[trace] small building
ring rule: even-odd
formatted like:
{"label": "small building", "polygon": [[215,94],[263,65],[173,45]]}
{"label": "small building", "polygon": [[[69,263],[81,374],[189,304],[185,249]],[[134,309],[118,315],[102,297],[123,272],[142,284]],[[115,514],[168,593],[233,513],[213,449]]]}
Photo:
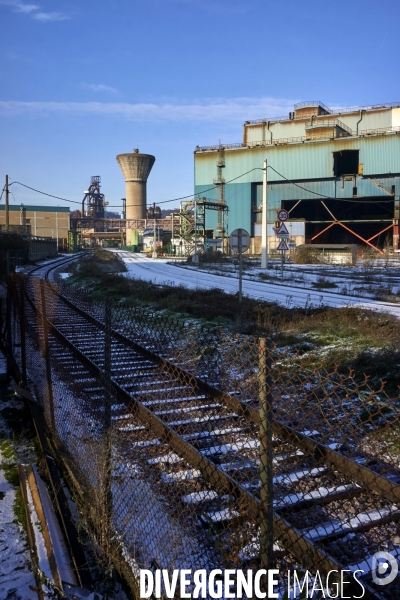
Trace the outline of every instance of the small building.
{"label": "small building", "polygon": [[[22,204],[18,206],[14,205],[9,205],[9,220],[10,230],[26,235],[31,235],[36,237],[51,238],[57,240],[58,251],[68,251],[68,234],[70,227],[70,211],[69,207],[40,206],[26,206]],[[5,207],[3,203],[0,207],[0,230],[5,230]]]}

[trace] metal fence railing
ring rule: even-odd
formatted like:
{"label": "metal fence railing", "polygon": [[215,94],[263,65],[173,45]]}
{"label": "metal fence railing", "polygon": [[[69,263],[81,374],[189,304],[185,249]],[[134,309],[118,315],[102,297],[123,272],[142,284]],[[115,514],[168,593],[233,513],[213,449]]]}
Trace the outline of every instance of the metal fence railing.
{"label": "metal fence railing", "polygon": [[[238,571],[278,569],[275,588],[281,597],[300,597],[299,585],[330,590],[341,584],[343,597],[359,597],[363,588],[371,597],[394,598],[399,590],[397,579],[383,587],[374,580],[373,556],[382,551],[400,557],[400,497],[399,392],[387,391],[384,383],[376,387],[358,374],[329,368],[300,348],[276,346],[273,341],[208,328],[95,298],[87,289],[61,288],[37,279],[9,278],[7,310],[2,323],[9,358],[17,364],[22,380],[42,406],[61,458],[78,473],[85,489],[80,499],[82,515],[106,565],[123,561],[131,573],[132,587],[139,586],[140,572],[187,570],[221,571],[221,597],[227,597],[229,585],[238,585]],[[167,595],[167,586],[162,582],[160,592]],[[223,578],[232,569],[232,581]],[[342,571],[350,575],[343,584]],[[34,305],[24,296],[25,288]]]}

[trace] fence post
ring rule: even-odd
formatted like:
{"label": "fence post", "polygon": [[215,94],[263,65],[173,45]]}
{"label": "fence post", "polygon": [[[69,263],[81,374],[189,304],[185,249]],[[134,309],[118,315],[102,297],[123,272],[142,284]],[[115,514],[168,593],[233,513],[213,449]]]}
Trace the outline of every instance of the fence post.
{"label": "fence post", "polygon": [[104,451],[105,455],[104,474],[104,507],[105,525],[102,531],[104,544],[108,544],[111,538],[112,514],[112,413],[111,364],[111,352],[112,338],[111,334],[112,324],[112,313],[111,300],[108,295],[105,300],[104,337],[104,367],[103,371],[104,381],[104,397],[105,401],[104,408]]}
{"label": "fence post", "polygon": [[6,327],[7,365],[7,369],[9,373],[12,365],[13,348],[12,347],[12,298],[12,292],[10,272],[10,264],[9,251],[7,251],[6,266]]}
{"label": "fence post", "polygon": [[20,294],[20,310],[19,310],[20,328],[21,357],[22,384],[22,385],[26,385],[27,381],[26,356],[26,343],[25,302],[25,283],[24,276],[21,274],[19,278],[20,288],[19,286]]}
{"label": "fence post", "polygon": [[270,338],[266,339],[262,338],[259,341],[259,378],[260,390],[259,394],[260,408],[260,525],[260,554],[261,568],[268,570],[273,568],[274,557],[273,556],[273,457],[272,434],[273,407],[272,386],[272,378],[271,369],[272,365],[271,350],[272,346]]}
{"label": "fence post", "polygon": [[104,322],[105,326],[104,333],[104,360],[105,406],[105,425],[106,429],[109,429],[111,422],[111,386],[110,388],[111,380],[111,329],[112,325],[111,306],[111,302],[110,297],[107,296],[105,300],[105,318]]}
{"label": "fence post", "polygon": [[51,367],[49,348],[49,341],[48,336],[49,332],[48,323],[46,317],[45,283],[43,279],[40,279],[41,312],[41,320],[44,342],[44,353],[46,368],[47,385],[48,393],[49,407],[51,427],[55,429],[54,407],[53,390],[52,386]]}

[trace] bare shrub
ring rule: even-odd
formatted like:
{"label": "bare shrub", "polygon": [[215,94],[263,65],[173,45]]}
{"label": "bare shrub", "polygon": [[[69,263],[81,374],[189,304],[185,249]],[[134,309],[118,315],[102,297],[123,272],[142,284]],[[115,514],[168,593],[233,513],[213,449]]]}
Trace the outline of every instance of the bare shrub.
{"label": "bare shrub", "polygon": [[297,247],[296,248],[293,253],[293,262],[297,264],[320,264],[321,262],[320,258],[320,254],[316,248],[311,245],[304,244]]}

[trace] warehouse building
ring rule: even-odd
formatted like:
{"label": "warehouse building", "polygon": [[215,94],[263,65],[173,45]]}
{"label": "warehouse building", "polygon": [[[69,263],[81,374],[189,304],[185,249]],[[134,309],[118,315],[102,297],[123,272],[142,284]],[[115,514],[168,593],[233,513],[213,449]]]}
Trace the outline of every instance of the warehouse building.
{"label": "warehouse building", "polygon": [[238,227],[248,230],[252,238],[252,252],[261,252],[262,163],[267,159],[267,192],[268,248],[271,254],[277,245],[274,228],[278,209],[285,208],[290,214],[289,229],[291,246],[307,243],[324,244],[357,244],[369,246],[380,252],[389,246],[399,250],[400,135],[400,103],[332,110],[319,101],[308,101],[296,105],[287,116],[245,122],[241,143],[196,148],[194,155],[195,177],[195,196],[216,202],[224,202],[228,207],[228,223],[225,231],[219,231],[218,216],[215,212],[208,213],[206,227],[213,228],[215,237],[228,234]]}
{"label": "warehouse building", "polygon": [[[26,206],[22,204],[21,205],[9,205],[9,226],[10,230],[23,235],[29,235],[37,237],[54,238],[57,242],[59,251],[68,251],[68,234],[70,227],[70,211],[69,207],[40,206]],[[4,230],[6,221],[5,214],[5,206],[0,204],[0,230]]]}

